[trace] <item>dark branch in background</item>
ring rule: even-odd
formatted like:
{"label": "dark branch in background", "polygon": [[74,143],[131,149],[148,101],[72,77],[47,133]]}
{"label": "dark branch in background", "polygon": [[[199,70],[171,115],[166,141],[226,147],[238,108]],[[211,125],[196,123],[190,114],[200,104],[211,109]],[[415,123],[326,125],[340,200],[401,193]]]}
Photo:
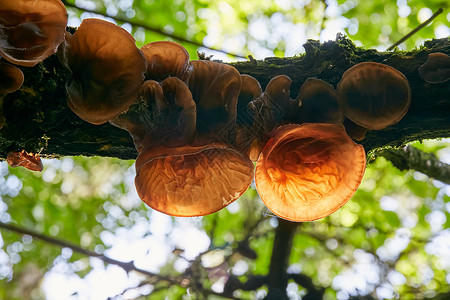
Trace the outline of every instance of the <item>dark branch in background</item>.
{"label": "dark branch in background", "polygon": [[90,257],[94,257],[100,259],[106,263],[116,265],[128,272],[135,271],[147,276],[148,276],[147,283],[151,284],[160,281],[166,281],[175,284],[179,284],[180,280],[179,278],[175,278],[163,276],[141,269],[135,266],[133,261],[129,262],[124,262],[113,259],[101,254],[85,249],[73,244],[59,239],[53,238],[43,234],[27,229],[6,223],[0,222],[0,227],[14,232],[19,234],[28,235],[32,237],[46,242],[60,247],[69,248],[76,252]]}
{"label": "dark branch in background", "polygon": [[443,8],[439,8],[431,17],[416,27],[416,28],[411,31],[398,41],[392,45],[386,50],[388,51],[392,50],[397,46],[401,44],[401,43],[405,41],[418,31],[426,26],[434,19],[440,14],[444,11]]}
{"label": "dark branch in background", "polygon": [[133,26],[142,28],[148,31],[163,35],[172,38],[177,41],[186,43],[200,47],[206,48],[211,50],[220,52],[234,57],[247,59],[242,55],[237,54],[228,52],[227,51],[207,46],[200,42],[191,40],[179,35],[171,34],[165,32],[160,28],[152,27],[148,25],[138,22],[136,22],[130,19],[117,16],[112,16],[107,14],[100,11],[94,10],[89,9],[80,7],[75,4],[70,3],[64,0],[61,0],[66,7],[70,7],[79,10],[100,15],[110,18],[123,23],[128,23]]}
{"label": "dark branch in background", "polygon": [[385,149],[376,153],[376,156],[381,156],[392,162],[393,165],[400,170],[415,170],[425,174],[430,177],[436,179],[450,185],[450,165],[442,162],[433,154],[424,152],[410,145],[409,145],[401,149]]}
{"label": "dark branch in background", "polygon": [[296,228],[302,223],[295,223],[278,218],[278,227],[276,228],[274,241],[268,277],[269,292],[265,299],[288,299],[287,297],[286,290],[288,282],[288,278],[287,269],[289,265],[289,259]]}

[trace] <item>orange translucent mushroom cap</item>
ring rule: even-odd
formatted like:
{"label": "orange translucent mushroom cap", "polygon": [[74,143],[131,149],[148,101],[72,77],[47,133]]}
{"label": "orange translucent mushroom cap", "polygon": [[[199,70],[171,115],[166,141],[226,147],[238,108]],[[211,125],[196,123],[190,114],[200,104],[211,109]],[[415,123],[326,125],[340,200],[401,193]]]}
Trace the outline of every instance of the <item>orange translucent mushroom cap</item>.
{"label": "orange translucent mushroom cap", "polygon": [[188,146],[173,148],[162,147],[150,149],[140,153],[136,161],[136,173],[135,184],[139,197],[152,208],[169,215],[182,217],[201,216],[213,213],[223,208],[237,199],[247,190],[253,180],[253,163],[234,149],[222,144],[210,144],[198,147]]}
{"label": "orange translucent mushroom cap", "polygon": [[21,87],[24,81],[24,76],[21,70],[15,66],[8,63],[4,63],[0,62],[0,93],[11,93],[15,91]]}
{"label": "orange translucent mushroom cap", "polygon": [[147,75],[150,79],[160,81],[170,76],[174,76],[179,78],[183,81],[186,81],[192,71],[192,68],[189,62],[189,55],[186,49],[181,45],[177,43],[169,41],[159,41],[155,42],[152,42],[141,47],[141,50],[144,54],[147,60]]}
{"label": "orange translucent mushroom cap", "polygon": [[363,147],[354,143],[347,135],[343,125],[319,123],[305,123],[301,125],[291,124],[279,127],[265,146],[256,164],[255,179],[257,190],[264,203],[273,213],[282,218],[293,221],[311,221],[328,216],[344,205],[353,195],[359,186],[364,174],[366,159]]}
{"label": "orange translucent mushroom cap", "polygon": [[0,53],[5,59],[14,64],[31,67],[42,61],[51,55],[55,53],[57,48],[63,41],[68,18],[66,8],[60,0],[2,0],[0,10]]}
{"label": "orange translucent mushroom cap", "polygon": [[396,123],[401,120],[408,110],[411,99],[411,90],[407,78],[399,71],[389,66],[383,64],[372,62],[363,62],[352,67],[345,72],[337,86],[337,96],[340,106],[346,117],[358,125],[368,129],[379,130]]}
{"label": "orange translucent mushroom cap", "polygon": [[72,37],[68,35],[61,61],[72,73],[72,79],[66,84],[66,89],[69,107],[82,119],[93,124],[101,124],[113,119],[122,112],[126,111],[136,98],[139,89],[143,81],[146,68],[146,60],[144,55],[136,46],[133,38],[125,29],[106,21],[95,19],[85,19]]}
{"label": "orange translucent mushroom cap", "polygon": [[41,160],[39,156],[35,154],[31,153],[28,153],[24,150],[23,150],[19,152],[15,151],[10,151],[7,155],[7,160],[8,164],[12,167],[17,167],[21,166],[33,171],[39,171],[39,172],[43,170],[43,165]]}

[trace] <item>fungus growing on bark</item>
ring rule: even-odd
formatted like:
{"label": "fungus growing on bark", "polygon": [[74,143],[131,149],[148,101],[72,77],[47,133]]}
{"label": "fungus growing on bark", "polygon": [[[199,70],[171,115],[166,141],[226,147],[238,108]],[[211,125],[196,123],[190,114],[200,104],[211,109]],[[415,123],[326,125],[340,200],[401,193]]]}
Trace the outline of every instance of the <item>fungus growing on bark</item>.
{"label": "fungus growing on bark", "polygon": [[426,82],[431,83],[441,83],[446,81],[450,79],[450,57],[444,53],[437,52],[429,54],[427,61],[419,68],[419,74]]}
{"label": "fungus growing on bark", "polygon": [[179,78],[183,81],[186,81],[189,77],[192,70],[189,60],[189,54],[183,46],[177,43],[169,41],[157,41],[144,45],[141,49],[147,60],[147,70],[146,74],[149,79],[160,81],[170,76],[174,76]]}
{"label": "fungus growing on bark", "polygon": [[343,114],[339,107],[336,97],[336,92],[332,85],[322,80],[314,78],[308,78],[301,87],[298,97],[299,105],[301,108],[301,121],[307,123],[334,123],[338,124],[343,122]]}
{"label": "fungus growing on bark", "polygon": [[24,81],[24,76],[21,70],[15,66],[8,63],[4,63],[0,61],[0,94],[12,93],[21,87]]}
{"label": "fungus growing on bark", "polygon": [[56,52],[57,46],[63,42],[67,21],[67,12],[65,7],[60,0],[1,0],[0,17],[0,54],[9,62],[19,65],[31,67],[42,61]]}
{"label": "fungus growing on bark", "polygon": [[363,62],[352,67],[345,72],[337,86],[337,96],[340,106],[343,111],[345,116],[356,124],[368,129],[379,130],[396,123],[401,120],[406,113],[409,107],[411,99],[411,90],[407,78],[399,71],[389,66],[383,64],[372,62]]}
{"label": "fungus growing on bark", "polygon": [[363,177],[366,159],[363,147],[354,143],[347,135],[342,125],[319,123],[305,123],[301,125],[293,124],[282,126],[275,130],[262,152],[256,164],[255,179],[257,190],[264,203],[273,213],[282,218],[293,221],[310,221],[326,217],[340,208],[350,199],[357,189]]}
{"label": "fungus growing on bark", "polygon": [[133,37],[121,27],[105,21],[94,19],[85,19],[73,36],[67,35],[67,40],[62,55],[62,62],[72,73],[72,77],[66,86],[69,107],[82,119],[93,124],[101,124],[114,118],[127,109],[135,99],[138,91],[144,79],[144,74],[146,70],[146,60],[144,55],[136,46]]}
{"label": "fungus growing on bark", "polygon": [[152,81],[146,81],[140,91],[136,101],[127,112],[121,115],[111,122],[121,127],[128,130],[132,136],[139,153],[136,163],[136,176],[135,183],[138,194],[143,201],[154,209],[173,216],[197,216],[209,214],[221,209],[235,200],[247,190],[253,178],[253,165],[251,161],[229,144],[221,141],[211,142],[212,136],[203,137],[196,132],[197,106],[187,85],[176,77],[170,77],[159,83]]}
{"label": "fungus growing on bark", "polygon": [[233,67],[225,64],[209,61],[202,60],[200,61],[192,61],[193,71],[188,82],[188,86],[197,105],[197,132],[202,136],[206,138],[208,133],[213,133],[213,140],[219,138],[223,142],[233,142],[236,134],[236,128],[237,108],[238,98],[241,87],[241,74]]}
{"label": "fungus growing on bark", "polygon": [[23,150],[19,152],[15,151],[10,151],[7,155],[7,160],[8,164],[12,167],[17,167],[21,166],[33,171],[39,171],[39,172],[43,170],[43,165],[41,160],[38,154],[28,153],[24,150]]}

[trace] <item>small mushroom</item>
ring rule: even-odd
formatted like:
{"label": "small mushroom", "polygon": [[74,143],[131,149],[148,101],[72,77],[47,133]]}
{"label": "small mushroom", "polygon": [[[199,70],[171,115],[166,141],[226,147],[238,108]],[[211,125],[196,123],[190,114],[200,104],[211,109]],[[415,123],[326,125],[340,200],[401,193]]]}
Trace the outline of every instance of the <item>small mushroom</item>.
{"label": "small mushroom", "polygon": [[235,138],[238,98],[241,87],[241,77],[239,72],[233,67],[229,65],[210,61],[200,60],[192,61],[193,71],[189,79],[188,85],[194,100],[197,104],[197,133],[206,137],[207,132],[214,135],[213,139],[219,139],[224,142],[233,142]]}
{"label": "small mushroom", "polygon": [[344,118],[342,112],[339,107],[336,97],[336,93],[334,87],[330,84],[322,80],[314,78],[308,78],[301,87],[298,97],[297,97],[301,111],[301,121],[307,123],[331,123],[342,124]]}
{"label": "small mushroom", "polygon": [[311,221],[328,216],[344,205],[352,196],[358,188],[363,177],[366,160],[364,149],[361,145],[356,144],[346,135],[343,125],[319,123],[305,123],[301,125],[293,124],[281,126],[272,133],[271,138],[265,146],[256,164],[255,181],[258,192],[265,205],[275,214],[282,218],[293,221]]}
{"label": "small mushroom", "polygon": [[368,129],[360,126],[350,120],[346,118],[345,117],[343,124],[347,133],[349,136],[350,137],[355,140],[360,141],[364,139],[366,134],[368,131]]}
{"label": "small mushroom", "polygon": [[133,37],[121,27],[102,20],[92,19],[85,19],[75,33],[71,36],[67,35],[67,40],[61,58],[65,66],[69,68],[72,73],[72,77],[66,86],[69,107],[82,119],[93,124],[101,124],[113,119],[122,112],[126,111],[133,102],[144,79],[144,74],[146,70],[146,60],[144,55],[136,46]]}
{"label": "small mushroom", "polygon": [[39,172],[43,170],[43,165],[41,160],[38,154],[28,153],[24,150],[23,150],[19,152],[15,151],[10,151],[7,155],[7,160],[8,164],[12,167],[20,167],[18,166],[24,167],[32,171],[39,171]]}
{"label": "small mushroom", "polygon": [[22,85],[24,81],[24,76],[21,70],[15,66],[8,63],[4,63],[0,61],[0,94],[4,94],[11,93],[19,89]]}
{"label": "small mushroom", "polygon": [[152,208],[169,215],[186,217],[195,216],[201,216],[213,213],[225,207],[240,197],[249,187],[253,178],[253,163],[237,151],[227,145],[218,143],[199,146],[186,146],[171,148],[162,147],[149,149],[140,153],[136,161],[136,173],[135,184],[139,197]]}
{"label": "small mushroom", "polygon": [[379,130],[396,123],[401,120],[408,110],[411,100],[411,90],[407,78],[399,71],[389,66],[383,64],[372,62],[363,62],[352,67],[345,72],[337,86],[337,96],[339,104],[346,117],[355,123],[367,129]]}
{"label": "small mushroom", "polygon": [[186,81],[189,77],[192,71],[192,67],[189,61],[189,54],[183,46],[177,43],[169,41],[157,41],[144,45],[141,49],[147,60],[147,77],[152,80],[161,81],[170,76],[174,76],[179,78],[183,81]]}
{"label": "small mushroom", "polygon": [[429,54],[427,61],[419,68],[419,74],[426,82],[435,84],[445,82],[450,79],[450,57],[444,53],[437,52]]}
{"label": "small mushroom", "polygon": [[68,17],[66,9],[61,0],[1,0],[0,17],[0,54],[8,61],[15,64],[30,67],[34,66],[56,52],[57,47],[63,42]]}

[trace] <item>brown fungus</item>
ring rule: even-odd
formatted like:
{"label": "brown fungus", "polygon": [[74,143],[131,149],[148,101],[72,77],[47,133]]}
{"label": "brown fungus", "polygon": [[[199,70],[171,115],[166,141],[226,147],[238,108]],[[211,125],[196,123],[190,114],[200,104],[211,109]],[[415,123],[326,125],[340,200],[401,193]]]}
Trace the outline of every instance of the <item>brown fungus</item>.
{"label": "brown fungus", "polygon": [[189,54],[183,46],[177,43],[169,41],[157,41],[144,45],[141,49],[147,60],[147,70],[146,74],[149,79],[160,81],[170,76],[174,76],[179,78],[183,81],[186,81],[189,77],[192,71],[192,67],[189,61]]}
{"label": "brown fungus", "polygon": [[344,205],[352,196],[359,186],[364,174],[366,159],[363,147],[354,143],[347,135],[342,125],[319,123],[305,123],[301,125],[293,124],[281,126],[272,133],[272,137],[265,146],[256,164],[255,181],[259,195],[265,204],[273,213],[282,218],[293,221],[311,221],[328,216]]}
{"label": "brown fungus", "polygon": [[129,110],[113,121],[117,125],[128,130],[132,136],[139,153],[136,163],[136,176],[135,183],[138,194],[143,201],[154,209],[173,216],[199,216],[209,214],[221,209],[235,200],[246,191],[252,181],[253,175],[253,163],[232,146],[222,142],[212,142],[204,143],[204,139],[198,136],[196,131],[197,107],[187,86],[179,78],[171,77],[164,80],[159,84],[154,81],[146,81],[138,96],[136,103],[131,106]]}
{"label": "brown fungus", "polygon": [[24,76],[21,70],[15,66],[8,63],[4,63],[0,61],[0,94],[4,94],[11,93],[15,91],[21,87],[24,81]]}
{"label": "brown fungus", "polygon": [[389,66],[383,64],[372,62],[363,62],[352,67],[345,72],[337,86],[337,96],[340,106],[346,117],[358,125],[368,129],[378,130],[399,122],[407,112],[411,101],[411,90],[407,78],[399,71]]}
{"label": "brown fungus", "polygon": [[133,37],[121,27],[105,21],[94,19],[85,19],[75,33],[71,36],[67,35],[67,39],[62,57],[63,63],[72,71],[72,77],[66,86],[69,107],[82,119],[93,124],[101,124],[114,118],[121,113],[127,110],[133,102],[144,79],[144,74],[146,70],[146,60],[144,55],[136,46]]}
{"label": "brown fungus", "polygon": [[30,67],[34,66],[56,52],[57,47],[63,42],[68,18],[66,8],[60,0],[1,0],[0,17],[0,54],[8,61],[15,64]]}
{"label": "brown fungus", "polygon": [[297,97],[301,111],[301,121],[307,123],[334,123],[338,124],[343,122],[343,114],[339,107],[336,97],[336,91],[332,85],[322,80],[314,78],[308,78],[301,87],[298,97]]}
{"label": "brown fungus", "polygon": [[419,74],[426,82],[435,84],[445,82],[450,79],[450,57],[444,53],[437,52],[429,54],[427,61],[419,68]]}
{"label": "brown fungus", "polygon": [[24,150],[23,150],[19,152],[15,151],[10,151],[7,155],[7,160],[8,164],[12,167],[20,167],[18,166],[24,167],[32,171],[39,171],[39,172],[43,170],[43,165],[41,160],[38,154],[28,153]]}
{"label": "brown fungus", "polygon": [[236,135],[236,128],[237,108],[238,98],[241,87],[241,75],[234,67],[224,64],[210,61],[199,60],[191,62],[193,70],[188,82],[188,86],[197,105],[197,134],[202,137],[204,141],[209,139],[228,143],[229,142],[233,143]]}

